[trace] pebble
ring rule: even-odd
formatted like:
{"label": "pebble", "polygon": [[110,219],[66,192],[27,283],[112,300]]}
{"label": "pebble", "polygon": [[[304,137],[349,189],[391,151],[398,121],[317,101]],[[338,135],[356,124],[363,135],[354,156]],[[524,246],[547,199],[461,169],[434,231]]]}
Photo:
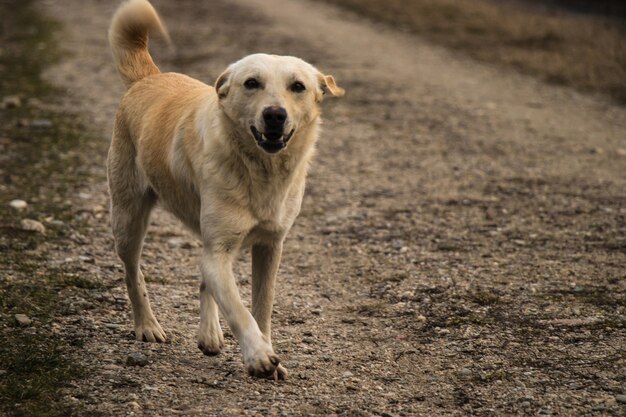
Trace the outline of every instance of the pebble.
{"label": "pebble", "polygon": [[64,222],[60,220],[54,219],[50,219],[52,220],[48,220],[47,223],[57,228],[61,228],[65,226]]}
{"label": "pebble", "polygon": [[23,327],[27,327],[31,325],[32,321],[27,315],[23,314],[15,314],[14,317],[19,326]]}
{"label": "pebble", "polygon": [[401,250],[402,248],[406,246],[404,241],[400,239],[394,239],[391,243],[392,248],[397,250]]}
{"label": "pebble", "polygon": [[136,411],[138,411],[142,409],[141,405],[135,401],[132,401],[128,403],[128,406],[132,409]]}
{"label": "pebble", "polygon": [[115,330],[115,329],[119,329],[120,325],[112,323],[108,323],[104,324],[104,327]]}
{"label": "pebble", "polygon": [[615,396],[615,400],[619,403],[624,404],[626,404],[626,394],[619,394]]}
{"label": "pebble", "polygon": [[347,371],[342,374],[342,376],[345,378],[349,378],[354,376],[353,372]]}
{"label": "pebble", "polygon": [[20,97],[16,95],[10,95],[12,96],[7,96],[3,98],[1,105],[2,108],[7,109],[16,108],[21,107],[22,103]]}
{"label": "pebble", "polygon": [[91,257],[82,255],[77,258],[82,262],[93,264],[95,264],[95,259]]}
{"label": "pebble", "polygon": [[626,156],[626,149],[622,148],[618,148],[616,152],[617,154],[618,155],[623,157]]}
{"label": "pebble", "polygon": [[46,230],[45,226],[40,222],[35,220],[29,219],[22,219],[20,223],[22,230],[37,232],[41,234],[45,234]]}
{"label": "pebble", "polygon": [[19,199],[15,199],[10,202],[9,205],[13,208],[20,211],[25,209],[28,207],[28,203],[26,201]]}
{"label": "pebble", "polygon": [[53,125],[52,121],[48,119],[34,119],[29,122],[29,126],[32,128],[39,129],[47,129],[52,127]]}
{"label": "pebble", "polygon": [[34,98],[29,98],[26,100],[26,104],[31,107],[38,108],[42,108],[43,104],[40,99]]}
{"label": "pebble", "polygon": [[[126,364],[130,366],[145,366],[148,364],[148,360],[147,356],[139,352],[133,352],[128,355],[126,360]],[[147,386],[146,389],[148,388]]]}
{"label": "pebble", "polygon": [[470,369],[466,368],[462,368],[458,370],[458,374],[460,378],[466,379],[470,378],[472,376],[472,372]]}
{"label": "pebble", "polygon": [[167,243],[171,248],[176,249],[174,248],[190,249],[194,248],[198,245],[194,245],[194,243],[187,241],[184,239],[178,237],[175,237],[168,239]]}
{"label": "pebble", "polygon": [[299,367],[300,366],[299,362],[295,361],[286,361],[281,363],[288,369],[294,369]]}
{"label": "pebble", "polygon": [[529,408],[531,405],[532,404],[528,401],[524,401],[519,405],[523,408]]}

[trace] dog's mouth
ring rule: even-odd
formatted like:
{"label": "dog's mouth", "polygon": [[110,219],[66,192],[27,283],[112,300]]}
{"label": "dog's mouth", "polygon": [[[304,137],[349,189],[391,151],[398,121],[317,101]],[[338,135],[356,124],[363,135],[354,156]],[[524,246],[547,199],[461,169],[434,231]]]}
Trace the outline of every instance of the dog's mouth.
{"label": "dog's mouth", "polygon": [[268,153],[272,154],[276,153],[280,151],[287,146],[287,144],[293,135],[296,129],[292,129],[288,134],[284,134],[281,132],[266,132],[262,133],[255,127],[251,125],[250,129],[257,143],[262,149]]}

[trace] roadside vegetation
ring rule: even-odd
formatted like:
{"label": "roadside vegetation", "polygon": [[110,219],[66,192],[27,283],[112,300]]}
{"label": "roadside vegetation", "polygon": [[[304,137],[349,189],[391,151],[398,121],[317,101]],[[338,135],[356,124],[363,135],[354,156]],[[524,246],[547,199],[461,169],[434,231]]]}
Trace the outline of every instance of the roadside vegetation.
{"label": "roadside vegetation", "polygon": [[[482,61],[504,65],[535,76],[552,83],[571,86],[583,91],[607,94],[621,104],[626,104],[626,20],[623,7],[616,1],[578,1],[566,6],[561,2],[539,1],[507,1],[479,0],[471,1],[441,0],[325,0],[374,19],[405,28],[441,45],[462,51],[472,57]],[[588,13],[573,13],[567,7],[577,9]]]}
{"label": "roadside vegetation", "polygon": [[68,195],[82,185],[86,175],[81,169],[81,160],[73,150],[89,140],[74,116],[55,111],[55,104],[59,99],[59,93],[41,79],[41,71],[60,57],[52,37],[58,26],[37,14],[32,1],[11,1],[0,2],[0,197],[0,332],[0,415],[15,416],[67,416],[76,414],[76,403],[70,405],[60,392],[73,381],[83,377],[85,372],[73,359],[80,351],[83,341],[81,337],[62,335],[52,331],[54,319],[72,313],[72,308],[60,295],[69,288],[76,292],[86,292],[96,284],[67,267],[49,268],[47,253],[49,245],[64,246],[75,226]]}

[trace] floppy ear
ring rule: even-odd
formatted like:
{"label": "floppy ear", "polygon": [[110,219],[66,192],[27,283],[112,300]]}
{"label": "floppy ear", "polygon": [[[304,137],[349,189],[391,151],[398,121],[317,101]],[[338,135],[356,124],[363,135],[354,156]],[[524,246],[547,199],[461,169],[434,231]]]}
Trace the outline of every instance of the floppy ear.
{"label": "floppy ear", "polygon": [[319,72],[318,77],[320,84],[320,86],[323,92],[329,91],[332,95],[336,97],[340,97],[345,94],[345,90],[337,85],[333,76],[329,75],[325,75],[320,73]]}
{"label": "floppy ear", "polygon": [[226,69],[217,79],[215,85],[215,89],[220,99],[226,97],[228,93],[229,87],[229,83],[230,71]]}

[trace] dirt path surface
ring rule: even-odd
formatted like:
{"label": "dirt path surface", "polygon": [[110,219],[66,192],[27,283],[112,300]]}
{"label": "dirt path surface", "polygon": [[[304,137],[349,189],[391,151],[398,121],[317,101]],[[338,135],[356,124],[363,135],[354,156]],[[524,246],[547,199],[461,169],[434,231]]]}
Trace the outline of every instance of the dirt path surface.
{"label": "dirt path surface", "polygon": [[[76,264],[85,276],[104,285],[84,295],[63,295],[76,313],[57,318],[53,331],[82,336],[86,343],[77,356],[90,375],[63,392],[86,415],[514,415],[622,415],[625,372],[626,238],[626,110],[605,100],[538,83],[532,79],[474,63],[399,32],[370,23],[326,5],[301,0],[153,1],[169,27],[176,49],[153,42],[154,58],[163,70],[183,72],[209,83],[232,61],[256,51],[297,55],[336,76],[349,95],[325,103],[325,124],[300,217],[286,242],[275,305],[273,345],[291,375],[287,383],[253,380],[244,371],[236,342],[225,326],[227,346],[219,357],[207,358],[197,349],[195,336],[199,322],[197,242],[163,211],[154,216],[142,259],[156,315],[169,337],[167,344],[145,344],[134,341],[120,262],[115,258],[108,221],[104,163],[111,122],[123,89],[109,56],[106,33],[114,5],[98,0],[44,2],[41,9],[63,23],[62,46],[71,54],[46,77],[68,91],[67,108],[81,112],[102,138],[102,153],[92,156],[95,183],[74,199],[74,209],[85,224],[71,246],[51,252],[49,265]],[[244,253],[236,267],[241,293],[249,300],[249,253]],[[149,358],[146,367],[126,365],[127,355],[139,351]]]}

